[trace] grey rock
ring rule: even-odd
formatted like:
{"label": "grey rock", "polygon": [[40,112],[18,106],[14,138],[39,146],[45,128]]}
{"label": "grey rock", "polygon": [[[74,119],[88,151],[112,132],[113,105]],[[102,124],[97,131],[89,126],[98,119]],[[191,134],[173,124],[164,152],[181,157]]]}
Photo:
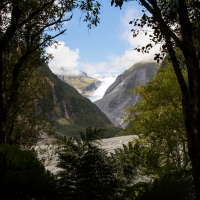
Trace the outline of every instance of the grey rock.
{"label": "grey rock", "polygon": [[113,123],[116,127],[118,127],[125,128],[127,124],[125,123],[123,119],[124,111],[127,107],[131,105],[135,105],[137,101],[140,97],[134,93],[135,88],[139,85],[144,85],[149,79],[153,78],[158,69],[157,64],[154,62],[143,62],[141,63],[137,63],[117,77],[116,81],[107,89],[102,99],[98,100],[94,102],[107,116]]}

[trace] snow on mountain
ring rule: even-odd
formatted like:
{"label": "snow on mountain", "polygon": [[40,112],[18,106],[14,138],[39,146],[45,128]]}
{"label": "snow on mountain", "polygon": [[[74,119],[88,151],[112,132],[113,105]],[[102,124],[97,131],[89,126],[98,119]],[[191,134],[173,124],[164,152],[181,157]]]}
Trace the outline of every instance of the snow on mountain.
{"label": "snow on mountain", "polygon": [[101,81],[101,84],[93,94],[94,95],[87,97],[93,102],[102,98],[104,95],[108,87],[113,83],[114,83],[117,77],[117,74],[108,73],[108,74],[103,75],[97,74],[92,77],[95,78]]}

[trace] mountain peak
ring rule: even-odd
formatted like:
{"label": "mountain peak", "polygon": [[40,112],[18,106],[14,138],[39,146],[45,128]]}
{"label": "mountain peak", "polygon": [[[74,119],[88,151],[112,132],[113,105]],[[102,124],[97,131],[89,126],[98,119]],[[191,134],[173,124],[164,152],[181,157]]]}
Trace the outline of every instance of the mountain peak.
{"label": "mountain peak", "polygon": [[135,64],[127,70],[117,77],[116,81],[107,89],[102,99],[98,100],[94,102],[107,116],[116,126],[124,128],[126,125],[123,120],[124,111],[127,107],[131,105],[135,105],[139,97],[133,93],[138,84],[145,84],[149,79],[153,78],[158,69],[157,64],[154,62],[141,62]]}

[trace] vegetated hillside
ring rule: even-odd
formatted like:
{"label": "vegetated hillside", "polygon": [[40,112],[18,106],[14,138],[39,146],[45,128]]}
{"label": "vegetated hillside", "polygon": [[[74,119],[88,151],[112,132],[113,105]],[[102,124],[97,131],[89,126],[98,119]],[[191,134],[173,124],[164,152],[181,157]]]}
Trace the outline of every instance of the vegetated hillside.
{"label": "vegetated hillside", "polygon": [[81,94],[86,97],[92,95],[96,89],[100,86],[101,82],[102,81],[97,80],[96,78],[88,77],[86,73],[82,72],[81,71],[79,75],[58,75],[59,78],[63,81],[67,83],[73,87]]}
{"label": "vegetated hillside", "polygon": [[131,105],[135,105],[139,97],[139,96],[135,95],[134,93],[135,87],[136,87],[140,84],[145,84],[149,79],[153,78],[158,69],[157,64],[154,62],[140,62],[142,63],[137,63],[117,77],[116,81],[107,89],[102,99],[98,100],[99,101],[94,102],[107,116],[117,127],[123,127],[123,129],[126,125],[123,120],[124,111],[127,107]]}
{"label": "vegetated hillside", "polygon": [[87,127],[94,127],[98,126],[98,127],[106,129],[105,137],[111,137],[115,135],[120,129],[113,128],[111,122],[104,113],[102,113],[100,109],[88,99],[84,97],[75,89],[73,87],[62,81],[55,75],[51,72],[48,66],[44,66],[44,73],[50,82],[53,88],[52,94],[50,94],[50,98],[52,99],[54,106],[49,109],[49,113],[52,115],[55,120],[55,125],[57,129],[57,132],[70,136],[79,136],[79,131],[83,131]]}

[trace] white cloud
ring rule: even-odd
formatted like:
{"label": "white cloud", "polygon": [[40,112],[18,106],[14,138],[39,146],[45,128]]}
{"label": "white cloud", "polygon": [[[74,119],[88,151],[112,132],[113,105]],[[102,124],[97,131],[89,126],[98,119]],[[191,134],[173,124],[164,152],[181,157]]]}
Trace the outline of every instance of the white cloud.
{"label": "white cloud", "polygon": [[[131,6],[130,7],[129,6],[122,17],[121,15],[121,22],[122,30],[121,39],[128,43],[129,45],[129,50],[125,51],[123,55],[120,57],[113,57],[113,61],[114,59],[117,66],[118,65],[123,62],[125,66],[129,65],[129,67],[135,63],[137,62],[148,61],[153,60],[155,53],[159,53],[160,46],[158,45],[154,46],[150,51],[150,52],[144,54],[135,50],[134,49],[140,45],[141,46],[146,46],[150,41],[149,34],[152,34],[152,29],[149,27],[145,27],[144,30],[147,31],[147,35],[144,34],[146,33],[141,31],[137,37],[133,37],[133,32],[131,32],[131,29],[137,28],[130,24],[128,23],[134,19],[139,19],[142,15],[140,11],[139,10],[135,10],[135,7]],[[132,63],[131,64],[131,65],[128,64]]]}
{"label": "white cloud", "polygon": [[[149,27],[146,26],[142,29],[146,31],[147,31],[147,35],[145,37],[145,33],[140,29],[132,24],[129,24],[129,22],[134,20],[135,19],[140,19],[143,13],[139,10],[135,10],[135,7],[133,6],[129,6],[126,10],[124,15],[120,17],[122,29],[122,34],[121,39],[125,40],[131,47],[136,47],[139,45],[143,46],[144,45],[148,44],[150,42],[148,34],[152,34],[153,30]],[[131,32],[131,29],[135,29],[140,30],[140,32],[138,36],[134,38],[133,37],[133,32]]]}
{"label": "white cloud", "polygon": [[[94,63],[90,62],[79,62],[79,67],[81,70],[82,71],[86,72],[89,76],[93,76],[94,74],[101,73],[99,74],[103,73],[107,73],[109,70],[109,63],[105,62],[98,62]],[[111,69],[110,71],[112,71]]]}
{"label": "white cloud", "polygon": [[107,73],[110,71],[114,73],[121,73],[125,70],[129,68],[133,65],[138,62],[151,61],[153,61],[155,53],[159,53],[159,45],[154,46],[150,51],[150,52],[144,54],[135,50],[134,49],[140,45],[141,46],[146,46],[150,41],[148,35],[152,33],[152,31],[149,27],[144,29],[149,31],[146,37],[144,32],[140,34],[135,38],[133,38],[133,34],[132,34],[131,30],[133,27],[128,23],[133,20],[141,17],[141,13],[132,6],[130,6],[130,8],[129,6],[122,17],[121,15],[121,34],[120,38],[128,44],[128,48],[121,56],[117,55],[109,55],[109,62],[93,63],[87,62],[80,62],[79,65],[81,69],[91,76],[96,73]]}
{"label": "white cloud", "polygon": [[[121,56],[117,55],[108,55],[109,61],[107,62],[101,62],[93,63],[89,61],[85,62],[81,61],[79,55],[79,49],[71,50],[69,47],[65,46],[65,43],[61,41],[59,43],[60,45],[56,49],[52,47],[47,47],[47,53],[53,53],[54,58],[49,64],[51,70],[56,74],[64,74],[66,73],[77,74],[81,71],[86,72],[89,76],[93,76],[95,74],[100,73],[104,74],[110,72],[117,73],[121,73],[125,70],[129,68],[133,65],[138,62],[148,61],[152,61],[154,57],[155,53],[159,53],[159,45],[152,48],[148,54],[143,54],[138,52],[134,49],[139,45],[143,46],[149,43],[149,37],[142,33],[135,38],[133,38],[131,30],[133,27],[128,23],[134,19],[140,18],[141,14],[137,9],[136,11],[134,6],[129,6],[122,17],[121,15],[121,20],[120,24],[121,30],[120,39],[128,44],[128,48]],[[153,31],[149,28],[144,28],[150,32]]]}
{"label": "white cloud", "polygon": [[77,69],[79,57],[79,49],[71,50],[70,51],[69,47],[65,46],[65,43],[61,41],[58,41],[59,45],[55,48],[56,47],[52,46],[47,47],[46,52],[53,55],[55,57],[49,62],[49,66],[53,73],[60,75],[69,74],[77,74],[80,72]]}

